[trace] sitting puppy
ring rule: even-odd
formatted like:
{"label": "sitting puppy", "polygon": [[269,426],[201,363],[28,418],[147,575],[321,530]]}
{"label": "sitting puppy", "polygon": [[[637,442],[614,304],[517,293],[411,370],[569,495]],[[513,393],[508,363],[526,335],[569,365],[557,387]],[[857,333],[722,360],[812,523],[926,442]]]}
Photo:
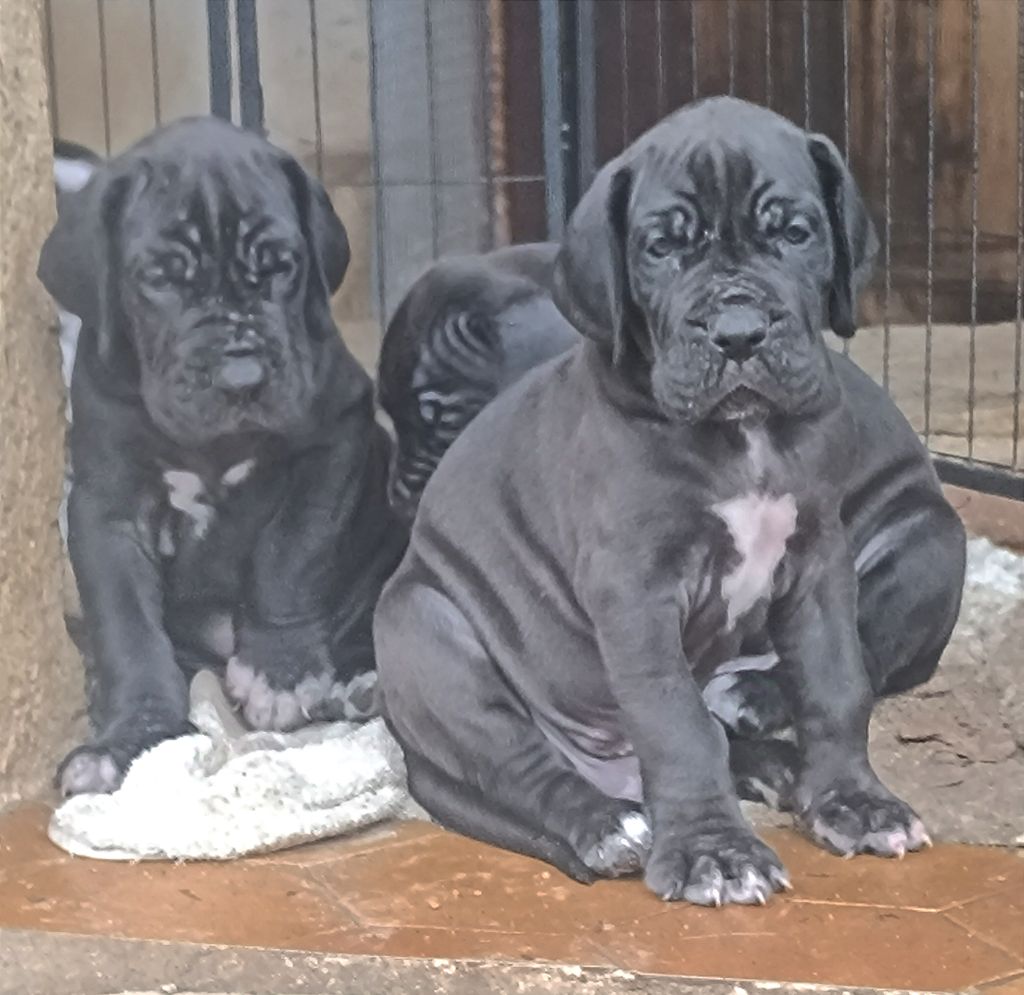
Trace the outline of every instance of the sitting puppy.
{"label": "sitting puppy", "polygon": [[578,335],[555,307],[550,294],[557,244],[524,244],[473,257],[453,257],[440,260],[413,284],[390,321],[382,342],[378,378],[378,396],[394,427],[398,446],[389,489],[392,505],[409,521],[414,516],[421,492],[447,448],[488,402],[538,364],[561,353],[578,341]]}
{"label": "sitting puppy", "polygon": [[82,189],[63,197],[57,223],[42,249],[39,277],[61,307],[82,319],[72,382],[71,459],[74,473],[68,509],[70,553],[87,629],[94,739],[71,753],[60,767],[63,792],[111,791],[135,756],[156,742],[188,731],[188,672],[227,662],[228,689],[255,728],[286,729],[325,713],[364,717],[372,705],[372,612],[381,586],[400,556],[407,537],[385,500],[390,441],[374,421],[371,381],[345,348],[330,315],[329,297],[341,283],[349,258],[346,234],[324,191],[292,158],[261,139],[215,119],[190,119],[162,128],[98,169]]}
{"label": "sitting puppy", "polygon": [[[881,388],[825,344],[819,332],[828,324],[843,337],[854,333],[855,298],[877,244],[860,196],[833,144],[761,108],[727,97],[685,107],[656,126],[602,170],[573,216],[556,265],[555,299],[587,341],[529,375],[485,409],[450,449],[424,492],[406,557],[381,596],[374,627],[383,711],[406,755],[412,793],[439,821],[468,835],[548,860],[580,881],[645,869],[646,884],[661,897],[705,904],[762,902],[789,881],[775,853],[758,839],[740,812],[735,779],[793,812],[809,836],[834,852],[900,856],[929,842],[919,817],[879,781],[867,757],[867,732],[874,699],[922,683],[932,674],[957,617],[964,570],[964,533],[914,432]],[[719,699],[717,709],[762,729],[762,739],[735,752],[701,692]],[[784,707],[792,741],[767,738],[779,720],[761,713],[768,700]]]}

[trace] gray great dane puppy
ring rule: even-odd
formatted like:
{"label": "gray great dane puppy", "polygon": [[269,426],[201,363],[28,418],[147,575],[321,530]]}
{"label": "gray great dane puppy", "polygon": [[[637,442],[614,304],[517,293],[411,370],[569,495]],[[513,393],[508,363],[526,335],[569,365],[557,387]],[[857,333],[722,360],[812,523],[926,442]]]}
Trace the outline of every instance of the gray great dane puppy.
{"label": "gray great dane puppy", "polygon": [[393,506],[409,521],[414,515],[422,490],[447,448],[488,402],[534,367],[580,341],[577,333],[559,312],[551,297],[557,244],[520,244],[477,256],[447,257],[435,263],[410,288],[390,321],[382,341],[378,377],[378,396],[394,427],[397,445],[389,492]]}
{"label": "gray great dane puppy", "polygon": [[[919,817],[879,781],[867,757],[867,730],[875,697],[906,689],[930,677],[956,621],[964,572],[964,535],[916,435],[880,387],[823,343],[822,328],[853,334],[856,295],[877,244],[860,196],[834,145],[765,110],[728,97],[685,107],[652,129],[602,170],[573,216],[556,265],[556,301],[587,341],[530,374],[483,411],[449,450],[425,490],[404,561],[381,595],[374,630],[385,717],[405,750],[412,793],[442,823],[474,837],[546,859],[580,881],[641,870],[655,894],[705,904],[762,902],[789,881],[778,859],[743,820],[736,783],[793,812],[806,833],[833,852],[900,856],[929,842]],[[732,695],[736,714],[765,725],[768,698],[784,709],[795,740],[749,739],[734,751],[701,692]]]}
{"label": "gray great dane puppy", "polygon": [[157,741],[188,731],[188,672],[226,665],[227,688],[254,727],[286,729],[320,714],[365,717],[372,703],[373,661],[371,618],[379,590],[404,550],[407,532],[386,505],[390,440],[375,423],[371,381],[343,344],[329,310],[330,295],[341,283],[350,256],[346,234],[323,189],[295,160],[258,137],[215,119],[196,118],[162,128],[96,170],[79,191],[64,191],[57,223],[42,249],[39,276],[62,309],[82,319],[70,387],[74,411],[69,443],[73,477],[68,506],[68,544],[83,611],[94,738],[64,759],[59,776],[64,793],[112,790],[133,758]]}

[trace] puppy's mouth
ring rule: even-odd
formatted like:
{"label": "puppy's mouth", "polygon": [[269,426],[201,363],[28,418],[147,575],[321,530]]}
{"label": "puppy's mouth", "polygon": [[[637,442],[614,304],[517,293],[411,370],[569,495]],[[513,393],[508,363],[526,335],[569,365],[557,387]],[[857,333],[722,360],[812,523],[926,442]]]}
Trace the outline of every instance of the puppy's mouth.
{"label": "puppy's mouth", "polygon": [[746,385],[741,385],[730,391],[711,407],[709,414],[714,421],[731,421],[763,419],[771,413],[775,406],[769,398],[762,393]]}
{"label": "puppy's mouth", "polygon": [[256,344],[242,342],[228,344],[222,351],[222,360],[215,370],[213,380],[218,387],[230,393],[245,393],[259,388],[266,382],[268,371],[265,353]]}

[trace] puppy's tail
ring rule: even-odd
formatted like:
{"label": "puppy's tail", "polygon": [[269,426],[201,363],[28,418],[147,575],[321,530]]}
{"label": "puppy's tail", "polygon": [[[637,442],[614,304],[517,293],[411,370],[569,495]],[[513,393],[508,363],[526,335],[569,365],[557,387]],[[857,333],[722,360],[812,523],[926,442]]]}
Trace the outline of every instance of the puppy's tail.
{"label": "puppy's tail", "polygon": [[428,759],[412,750],[404,750],[410,791],[413,797],[445,827],[465,836],[549,863],[573,880],[583,884],[592,884],[598,876],[586,866],[565,840],[546,834],[544,830],[532,824],[519,813],[486,796],[473,786],[457,781]]}

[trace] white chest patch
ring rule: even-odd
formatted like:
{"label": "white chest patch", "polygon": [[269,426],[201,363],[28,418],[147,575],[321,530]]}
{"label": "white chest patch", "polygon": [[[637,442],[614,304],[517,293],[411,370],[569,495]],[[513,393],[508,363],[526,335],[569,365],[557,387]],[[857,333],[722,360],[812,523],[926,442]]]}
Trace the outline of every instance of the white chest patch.
{"label": "white chest patch", "polygon": [[[191,471],[179,470],[165,470],[162,476],[167,488],[168,503],[191,520],[196,538],[204,538],[215,516],[215,498],[211,498],[203,478]],[[249,477],[256,465],[256,460],[251,458],[232,466],[221,475],[220,488],[230,489],[238,486]],[[160,551],[165,555],[172,555],[174,551],[172,539],[169,534],[160,536]],[[223,489],[218,492],[223,496]]]}
{"label": "white chest patch", "polygon": [[728,624],[730,628],[759,601],[770,594],[775,571],[785,553],[787,542],[795,530],[797,517],[796,502],[791,494],[775,497],[758,494],[748,494],[713,505],[712,509],[726,524],[740,559],[734,568],[721,580],[721,594],[726,603]]}
{"label": "white chest patch", "polygon": [[186,516],[192,521],[195,534],[200,538],[204,537],[213,519],[214,510],[206,497],[204,484],[200,476],[190,471],[178,470],[168,470],[162,475],[167,488],[169,502],[172,507]]}

